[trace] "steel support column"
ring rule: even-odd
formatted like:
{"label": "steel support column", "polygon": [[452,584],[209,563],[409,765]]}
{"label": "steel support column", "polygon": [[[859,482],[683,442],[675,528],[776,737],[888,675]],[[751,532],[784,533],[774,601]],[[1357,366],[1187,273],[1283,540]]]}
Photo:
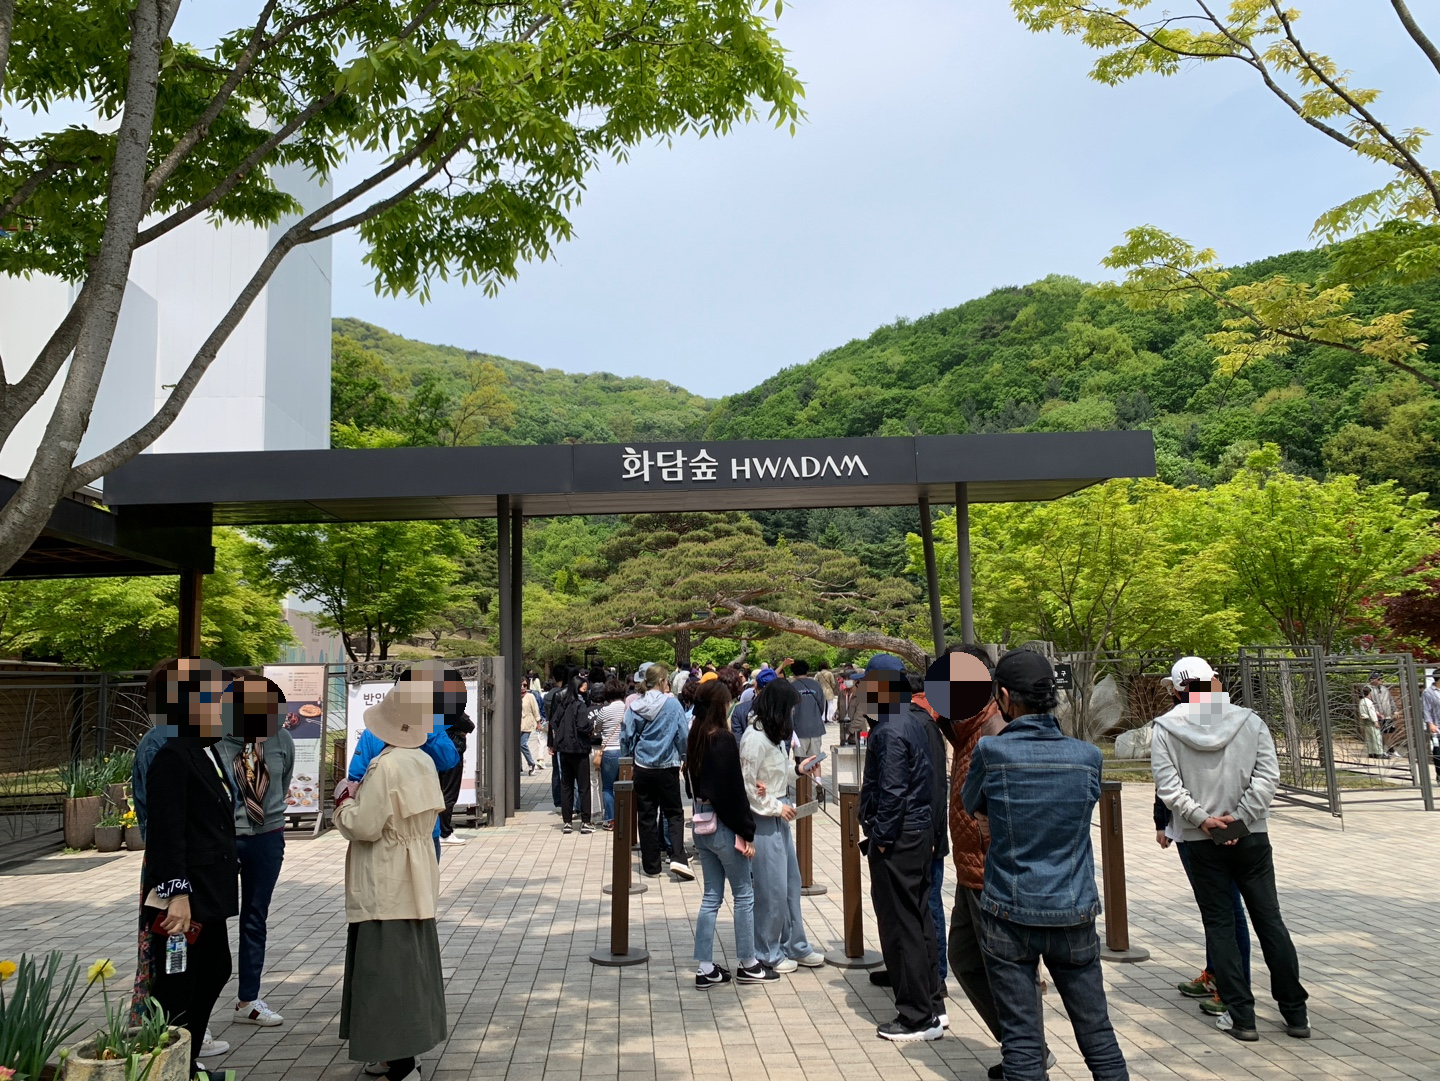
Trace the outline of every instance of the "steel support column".
{"label": "steel support column", "polygon": [[974,625],[969,524],[969,501],[968,482],[958,482],[955,486],[957,557],[961,639],[964,644],[976,644]]}
{"label": "steel support column", "polygon": [[942,612],[929,497],[922,495],[919,499],[919,509],[922,541],[925,565],[932,637],[934,647],[933,658],[939,658],[945,650],[944,624]]}
{"label": "steel support column", "polygon": [[486,778],[492,805],[491,824],[502,825],[510,813],[508,780],[514,771],[514,760],[519,746],[510,741],[510,718],[514,707],[518,707],[518,685],[513,684],[513,661],[517,648],[514,638],[512,545],[510,496],[496,496],[497,552],[500,650],[501,662],[496,673],[495,712],[490,734]]}
{"label": "steel support column", "polygon": [[510,522],[511,536],[510,550],[511,556],[511,638],[512,648],[506,655],[510,670],[510,693],[507,700],[506,729],[505,744],[511,765],[508,776],[506,816],[517,814],[519,802],[519,750],[521,715],[520,689],[524,673],[523,640],[523,593],[524,571],[523,538],[523,511],[517,499],[512,505]]}

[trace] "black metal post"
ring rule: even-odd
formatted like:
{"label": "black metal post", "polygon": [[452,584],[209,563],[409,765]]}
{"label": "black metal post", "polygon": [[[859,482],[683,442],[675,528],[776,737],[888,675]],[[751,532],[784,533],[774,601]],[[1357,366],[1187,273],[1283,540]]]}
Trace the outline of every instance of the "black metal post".
{"label": "black metal post", "polygon": [[929,496],[922,495],[919,499],[919,509],[922,541],[926,571],[932,638],[934,645],[934,657],[938,658],[944,651],[945,645],[944,626],[939,587]]}
{"label": "black metal post", "polygon": [[518,747],[508,741],[512,704],[518,704],[518,687],[512,686],[514,657],[517,649],[514,632],[513,603],[512,533],[510,528],[511,502],[509,495],[496,496],[497,552],[500,651],[501,659],[496,672],[496,701],[490,744],[486,751],[491,755],[486,773],[491,803],[491,824],[502,825],[510,813],[508,780],[514,768],[510,760],[519,755]]}
{"label": "black metal post", "polygon": [[974,644],[976,640],[974,627],[969,518],[969,505],[968,482],[958,482],[955,486],[957,549],[957,563],[961,628],[961,639],[964,644]]}
{"label": "black metal post", "polygon": [[511,511],[511,640],[513,648],[507,656],[510,660],[510,691],[506,703],[505,747],[511,766],[507,774],[506,816],[517,814],[519,802],[519,752],[521,704],[520,689],[524,673],[523,635],[524,529],[523,512],[518,500],[513,500]]}

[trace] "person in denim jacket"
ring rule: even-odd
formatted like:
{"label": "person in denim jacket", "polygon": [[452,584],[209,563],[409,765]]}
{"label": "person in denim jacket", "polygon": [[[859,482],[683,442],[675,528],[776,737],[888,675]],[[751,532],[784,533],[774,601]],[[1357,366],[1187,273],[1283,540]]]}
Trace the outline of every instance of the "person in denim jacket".
{"label": "person in denim jacket", "polygon": [[1009,1081],[1041,1081],[1045,1076],[1045,1040],[1042,1014],[1035,992],[1038,964],[1042,956],[1053,978],[1091,1075],[1098,1081],[1127,1081],[1129,1074],[1108,1016],[1095,923],[1101,908],[1096,886],[1089,824],[1100,793],[1102,754],[1094,745],[1064,736],[1053,713],[1058,703],[1053,669],[1044,656],[1018,649],[1003,656],[995,667],[996,702],[1010,723],[1002,733],[979,739],[962,791],[964,807],[990,834],[981,899],[981,936],[985,965],[996,1001],[1002,1036],[1003,1075]]}

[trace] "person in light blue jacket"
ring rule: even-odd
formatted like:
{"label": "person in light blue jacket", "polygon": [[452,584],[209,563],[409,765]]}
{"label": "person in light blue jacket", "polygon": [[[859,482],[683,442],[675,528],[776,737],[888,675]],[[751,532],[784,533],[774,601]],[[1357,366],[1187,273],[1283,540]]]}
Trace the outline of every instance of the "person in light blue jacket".
{"label": "person in light blue jacket", "polygon": [[680,769],[685,757],[688,737],[688,725],[683,707],[669,691],[669,672],[664,664],[654,663],[644,670],[645,693],[627,707],[620,733],[621,755],[634,758],[633,781],[638,814],[643,874],[657,878],[661,873],[661,816],[668,824],[669,870],[685,881],[695,880],[684,851],[684,816],[681,802]]}
{"label": "person in light blue jacket", "polygon": [[[421,749],[433,760],[438,774],[453,769],[461,763],[461,756],[446,729],[448,715],[463,714],[465,707],[465,690],[461,682],[457,702],[453,691],[446,689],[442,673],[436,677],[436,694],[435,711],[432,715],[433,728]],[[372,759],[385,749],[385,744],[366,728],[358,740],[347,771],[347,782],[356,786],[362,781]],[[431,678],[431,668],[437,667],[437,662],[423,662],[401,674],[397,682],[418,678]],[[433,832],[437,862],[440,857],[440,842],[441,824],[438,815]]]}

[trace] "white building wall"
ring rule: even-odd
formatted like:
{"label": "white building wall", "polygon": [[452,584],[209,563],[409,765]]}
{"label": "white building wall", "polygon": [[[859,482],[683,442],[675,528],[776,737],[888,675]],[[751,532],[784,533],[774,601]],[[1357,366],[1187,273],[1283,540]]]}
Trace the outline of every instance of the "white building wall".
{"label": "white building wall", "polygon": [[[155,452],[173,452],[325,448],[329,443],[330,335],[330,243],[329,239],[291,252],[229,338],[172,426],[151,449]],[[119,325],[82,450],[85,457],[107,448],[151,417],[290,221],[265,229],[228,224],[217,227],[202,219],[193,220],[135,254]],[[0,352],[11,380],[27,367],[73,301],[76,288],[57,279],[38,276],[30,280],[0,277]],[[27,471],[57,396],[63,372],[47,396],[25,419],[0,453],[0,474],[19,478]],[[331,194],[294,168],[277,171],[275,183],[312,209]]]}

